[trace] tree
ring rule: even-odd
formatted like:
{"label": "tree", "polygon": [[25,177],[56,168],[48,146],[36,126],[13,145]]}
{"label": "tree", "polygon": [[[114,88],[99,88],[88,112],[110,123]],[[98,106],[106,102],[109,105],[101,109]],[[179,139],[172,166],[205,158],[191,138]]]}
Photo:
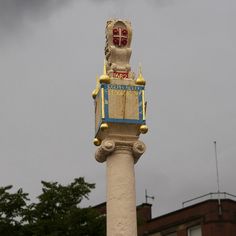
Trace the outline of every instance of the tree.
{"label": "tree", "polygon": [[19,233],[22,227],[24,212],[25,212],[27,208],[28,194],[22,192],[24,191],[20,188],[16,193],[12,193],[8,192],[12,189],[11,185],[8,186],[0,188],[0,235],[3,236],[9,236],[20,235]]}
{"label": "tree", "polygon": [[[105,217],[102,216],[91,207],[81,209],[79,205],[84,198],[88,198],[90,192],[95,186],[94,184],[86,183],[83,178],[78,178],[68,185],[64,186],[56,182],[50,182],[42,181],[42,193],[38,197],[38,203],[26,204],[28,194],[23,193],[22,190],[18,191],[13,199],[18,199],[18,201],[12,201],[11,205],[8,204],[8,200],[4,202],[4,200],[2,205],[6,212],[12,212],[8,214],[2,214],[6,216],[7,228],[12,232],[4,235],[13,236],[17,235],[32,236],[90,236],[94,235],[101,236],[105,235]],[[9,196],[6,192],[9,188],[5,186],[5,195]],[[13,210],[13,205],[17,207]],[[0,234],[1,236],[5,234]]]}

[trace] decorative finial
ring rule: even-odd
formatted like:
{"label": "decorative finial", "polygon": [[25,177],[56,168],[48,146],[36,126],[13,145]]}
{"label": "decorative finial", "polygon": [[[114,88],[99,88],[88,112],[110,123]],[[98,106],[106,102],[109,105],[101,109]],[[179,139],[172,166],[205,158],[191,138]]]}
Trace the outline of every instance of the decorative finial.
{"label": "decorative finial", "polygon": [[143,85],[143,87],[146,83],[146,82],[143,77],[142,74],[142,68],[140,63],[139,67],[139,71],[137,80],[134,82],[138,85]]}
{"label": "decorative finial", "polygon": [[107,123],[102,123],[100,127],[102,131],[107,130],[109,127]]}
{"label": "decorative finial", "polygon": [[106,69],[106,60],[104,60],[103,75],[100,76],[100,83],[105,83],[109,84],[110,82],[110,78],[107,74]]}
{"label": "decorative finial", "polygon": [[97,74],[96,79],[96,88],[99,88],[99,78]]}
{"label": "decorative finial", "polygon": [[93,99],[95,99],[99,91],[99,78],[100,77],[96,76],[96,88],[93,90],[92,95]]}
{"label": "decorative finial", "polygon": [[139,74],[142,74],[142,67],[140,62],[139,65]]}
{"label": "decorative finial", "polygon": [[144,134],[148,132],[148,128],[147,125],[141,125],[139,129],[142,134]]}
{"label": "decorative finial", "polygon": [[95,146],[100,146],[101,144],[101,140],[97,139],[99,138],[94,138],[93,142]]}

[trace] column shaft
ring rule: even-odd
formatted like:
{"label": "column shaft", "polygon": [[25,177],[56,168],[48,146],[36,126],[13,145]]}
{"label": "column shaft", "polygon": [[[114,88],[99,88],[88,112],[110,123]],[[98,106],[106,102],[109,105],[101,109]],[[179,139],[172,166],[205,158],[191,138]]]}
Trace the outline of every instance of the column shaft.
{"label": "column shaft", "polygon": [[137,236],[136,204],[135,189],[134,158],[132,154],[131,148],[127,147],[118,147],[112,154],[107,157],[107,236]]}

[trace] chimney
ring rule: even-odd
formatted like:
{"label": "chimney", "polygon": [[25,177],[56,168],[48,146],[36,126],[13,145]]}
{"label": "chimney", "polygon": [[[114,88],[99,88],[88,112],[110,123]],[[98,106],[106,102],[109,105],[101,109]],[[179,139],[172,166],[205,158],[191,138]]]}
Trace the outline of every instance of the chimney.
{"label": "chimney", "polygon": [[138,206],[137,207],[137,212],[138,224],[142,224],[152,219],[152,212],[150,211],[152,211],[151,207],[152,209],[152,204],[146,203],[144,203]]}

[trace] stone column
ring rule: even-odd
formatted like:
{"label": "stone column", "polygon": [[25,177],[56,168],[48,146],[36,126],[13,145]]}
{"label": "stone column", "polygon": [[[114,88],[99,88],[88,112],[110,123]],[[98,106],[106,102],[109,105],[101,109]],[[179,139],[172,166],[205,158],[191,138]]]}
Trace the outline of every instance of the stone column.
{"label": "stone column", "polygon": [[139,141],[124,141],[104,140],[99,148],[96,153],[96,159],[101,162],[106,160],[107,164],[107,236],[137,236],[136,202],[135,185],[135,180],[134,165],[137,161],[139,157],[143,154],[145,150],[145,146],[143,142]]}
{"label": "stone column", "polygon": [[107,236],[137,236],[135,182],[134,165],[145,150],[145,144],[138,140],[141,133],[146,134],[148,130],[146,123],[145,81],[142,75],[142,71],[140,66],[137,78],[135,77],[135,73],[131,71],[131,67],[129,63],[131,53],[132,27],[129,21],[118,19],[112,19],[107,21],[106,30],[106,35],[105,58],[103,70],[103,74],[98,78],[96,87],[92,94],[94,100],[95,110],[95,131],[94,144],[99,147],[96,151],[95,159],[99,162],[107,162]]}

